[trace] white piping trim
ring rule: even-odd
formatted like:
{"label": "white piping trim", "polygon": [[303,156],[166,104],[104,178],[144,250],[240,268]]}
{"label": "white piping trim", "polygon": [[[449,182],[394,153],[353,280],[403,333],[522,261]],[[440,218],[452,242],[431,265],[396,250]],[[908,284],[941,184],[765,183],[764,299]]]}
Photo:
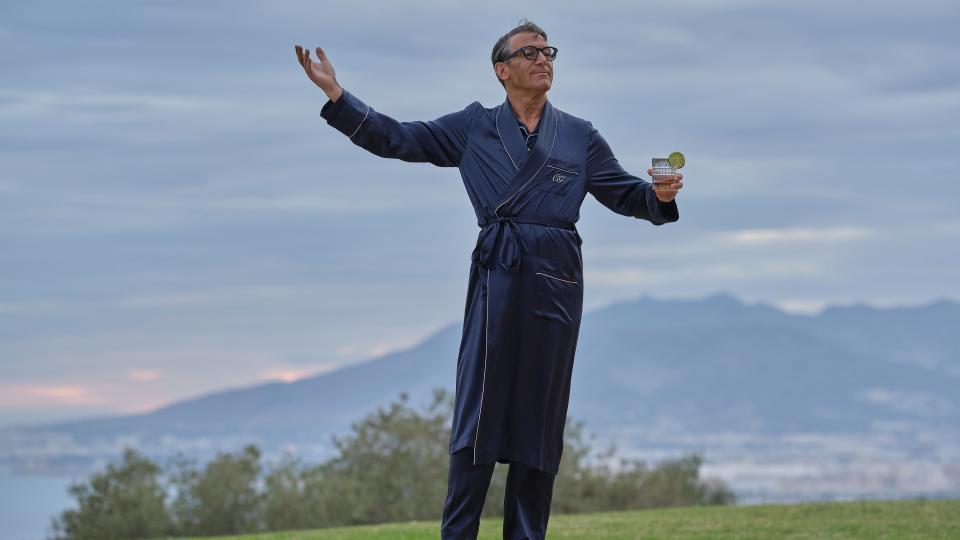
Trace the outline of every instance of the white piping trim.
{"label": "white piping trim", "polygon": [[498,108],[497,114],[495,116],[495,126],[498,134],[498,138],[501,140],[501,144],[505,151],[505,152],[513,165],[515,169],[520,170],[519,169],[506,147],[499,129],[499,119],[501,104]]}
{"label": "white piping trim", "polygon": [[573,175],[578,175],[579,173],[575,171],[571,171],[563,168],[548,164],[545,166],[555,169],[566,172]]}
{"label": "white piping trim", "polygon": [[370,107],[368,104],[367,110],[364,117],[358,125],[354,132],[350,135],[349,134],[349,138],[352,138],[359,130],[363,123],[366,119],[370,109]]}
{"label": "white piping trim", "polygon": [[537,275],[543,275],[543,276],[555,279],[569,283],[577,284],[579,282],[575,281],[572,281],[561,278],[547,274],[540,272],[536,272]]}
{"label": "white piping trim", "polygon": [[555,131],[553,139],[550,149],[548,151],[544,161],[531,178],[516,191],[505,201],[496,207],[494,216],[499,217],[498,212],[500,207],[501,207],[512,199],[518,193],[522,191],[539,173],[548,160],[556,141],[559,122],[555,122]]}
{"label": "white piping trim", "polygon": [[487,269],[486,305],[485,328],[485,346],[483,376],[480,403],[480,409],[478,412],[478,416],[474,447],[474,457],[473,464],[476,465],[476,455],[477,445],[480,427],[480,419],[482,415],[482,404],[485,385],[485,380],[488,346],[489,311],[490,284],[489,269]]}

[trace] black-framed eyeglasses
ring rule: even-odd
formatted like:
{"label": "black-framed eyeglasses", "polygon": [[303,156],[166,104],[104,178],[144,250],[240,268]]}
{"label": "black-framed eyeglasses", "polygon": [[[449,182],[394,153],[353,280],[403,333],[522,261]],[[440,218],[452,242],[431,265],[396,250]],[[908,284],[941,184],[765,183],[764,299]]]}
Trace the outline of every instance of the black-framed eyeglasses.
{"label": "black-framed eyeglasses", "polygon": [[542,52],[548,61],[553,61],[557,55],[558,49],[555,47],[550,46],[539,48],[531,45],[518,48],[517,50],[502,58],[499,62],[504,62],[517,55],[522,53],[525,58],[529,60],[536,60],[540,52]]}

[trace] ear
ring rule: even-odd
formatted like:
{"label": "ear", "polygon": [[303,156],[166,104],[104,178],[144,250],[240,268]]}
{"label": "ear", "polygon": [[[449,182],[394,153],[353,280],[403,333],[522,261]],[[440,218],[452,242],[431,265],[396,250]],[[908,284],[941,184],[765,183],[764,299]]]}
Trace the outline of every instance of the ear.
{"label": "ear", "polygon": [[494,65],[495,72],[497,76],[501,81],[505,81],[509,79],[509,69],[505,63],[499,62]]}

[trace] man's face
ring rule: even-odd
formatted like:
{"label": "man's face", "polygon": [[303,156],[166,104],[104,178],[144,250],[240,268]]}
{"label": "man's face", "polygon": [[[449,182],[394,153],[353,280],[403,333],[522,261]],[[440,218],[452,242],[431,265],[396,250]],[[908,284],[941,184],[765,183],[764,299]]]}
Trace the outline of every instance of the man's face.
{"label": "man's face", "polygon": [[[543,53],[539,53],[535,60],[527,60],[521,52],[499,65],[506,66],[509,77],[504,84],[523,90],[533,90],[545,92],[551,88],[553,75],[553,62],[548,61]],[[521,47],[531,45],[539,48],[548,46],[547,42],[541,35],[530,32],[515,34],[508,41],[508,53],[512,53]]]}

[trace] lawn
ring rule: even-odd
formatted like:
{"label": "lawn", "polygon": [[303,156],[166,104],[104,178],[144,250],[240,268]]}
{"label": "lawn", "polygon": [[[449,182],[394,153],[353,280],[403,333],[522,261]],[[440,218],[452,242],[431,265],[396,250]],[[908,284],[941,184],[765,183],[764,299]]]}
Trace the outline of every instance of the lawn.
{"label": "lawn", "polygon": [[[554,539],[666,540],[685,539],[720,540],[820,539],[960,539],[960,500],[901,500],[889,501],[823,502],[818,503],[691,507],[550,516],[547,538]],[[222,540],[365,540],[369,539],[414,540],[439,539],[439,520],[335,528],[215,538]],[[502,519],[481,519],[479,540],[499,540],[502,536]]]}

